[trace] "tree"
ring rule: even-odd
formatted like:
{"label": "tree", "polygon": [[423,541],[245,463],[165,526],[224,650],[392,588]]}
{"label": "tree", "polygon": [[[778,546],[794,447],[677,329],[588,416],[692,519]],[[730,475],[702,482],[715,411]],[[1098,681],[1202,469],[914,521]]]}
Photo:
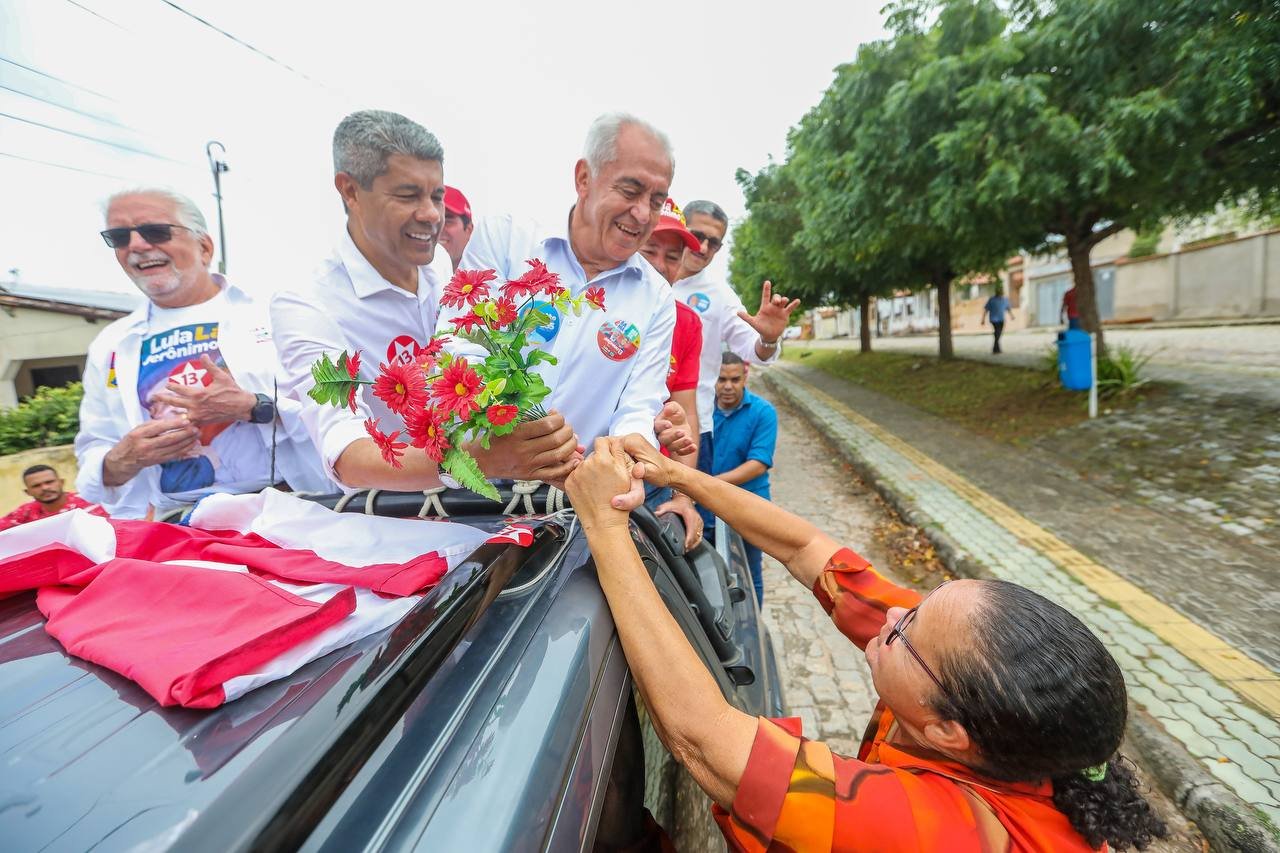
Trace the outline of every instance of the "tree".
{"label": "tree", "polygon": [[[1222,0],[1060,0],[1014,3],[1019,28],[1004,37],[968,46],[957,62],[937,67],[957,94],[945,123],[951,125],[935,137],[938,179],[951,187],[946,195],[963,203],[949,218],[968,217],[993,233],[988,238],[1017,234],[1018,243],[1036,252],[1064,250],[1069,259],[1083,326],[1097,335],[1100,351],[1106,353],[1089,258],[1095,245],[1123,228],[1143,229],[1169,217],[1192,216],[1246,196],[1262,205],[1275,203],[1280,120],[1278,11],[1255,1],[1252,11]],[[951,0],[940,5],[943,16],[984,5],[970,0]],[[922,7],[939,7],[937,3],[916,3],[917,19]]]}
{"label": "tree", "polygon": [[758,281],[769,279],[782,287],[788,295],[799,297],[808,305],[859,306],[861,318],[860,339],[862,352],[871,352],[870,316],[872,300],[885,291],[885,285],[868,270],[846,269],[822,264],[820,254],[806,249],[800,239],[804,223],[802,196],[794,180],[795,165],[770,163],[754,176],[739,168],[736,178],[744,193],[748,214],[735,230],[730,266],[730,279],[745,301]]}
{"label": "tree", "polygon": [[953,357],[951,334],[951,283],[962,273],[994,269],[1017,248],[1019,235],[988,228],[974,218],[974,203],[957,184],[939,179],[937,137],[949,130],[957,105],[957,78],[977,71],[961,62],[963,52],[999,39],[1006,22],[993,2],[948,3],[936,23],[924,31],[909,7],[897,8],[890,22],[897,30],[893,39],[862,46],[854,63],[842,66],[818,106],[808,113],[790,136],[798,183],[806,198],[805,226],[800,241],[827,265],[852,270],[874,269],[885,282],[929,282],[937,291],[939,307],[939,355],[945,359]]}

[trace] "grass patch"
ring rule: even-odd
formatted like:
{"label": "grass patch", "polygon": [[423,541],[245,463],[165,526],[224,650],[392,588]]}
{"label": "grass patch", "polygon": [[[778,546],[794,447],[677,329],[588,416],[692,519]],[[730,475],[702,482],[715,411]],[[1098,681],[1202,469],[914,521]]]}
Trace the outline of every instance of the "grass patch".
{"label": "grass patch", "polygon": [[[784,352],[785,359],[827,372],[953,422],[986,437],[1017,444],[1087,420],[1087,393],[1066,391],[1045,372],[962,359],[943,361],[934,356],[902,353],[860,353],[834,349],[805,348],[793,345]],[[1149,384],[1120,400],[1108,400],[1103,404],[1106,409],[1124,408],[1156,391]]]}

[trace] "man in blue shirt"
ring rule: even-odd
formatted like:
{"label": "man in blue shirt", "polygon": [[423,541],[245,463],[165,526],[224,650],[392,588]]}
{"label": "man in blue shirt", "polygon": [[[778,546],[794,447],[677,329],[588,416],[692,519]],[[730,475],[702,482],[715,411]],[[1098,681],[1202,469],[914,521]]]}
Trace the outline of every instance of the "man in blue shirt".
{"label": "man in blue shirt", "polygon": [[[714,438],[709,470],[713,476],[740,487],[768,500],[770,495],[768,470],[772,467],[777,435],[777,414],[771,403],[747,390],[747,367],[742,358],[733,352],[724,352],[719,375],[715,385]],[[759,548],[744,543],[758,603],[763,603],[762,554]],[[700,507],[705,523],[704,534],[708,540],[714,541],[714,517]]]}
{"label": "man in blue shirt", "polygon": [[995,294],[988,299],[983,310],[983,317],[979,324],[984,324],[989,316],[994,333],[993,354],[1001,354],[1000,341],[1005,323],[1006,311],[1012,320],[1014,316],[1008,299],[1003,295],[1001,288],[997,285]]}

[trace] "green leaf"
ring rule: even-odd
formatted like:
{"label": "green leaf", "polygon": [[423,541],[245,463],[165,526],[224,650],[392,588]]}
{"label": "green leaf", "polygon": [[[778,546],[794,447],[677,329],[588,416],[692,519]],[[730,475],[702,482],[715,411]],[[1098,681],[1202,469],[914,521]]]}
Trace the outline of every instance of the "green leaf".
{"label": "green leaf", "polygon": [[526,356],[528,366],[532,367],[540,363],[556,364],[558,361],[556,357],[547,351],[539,349],[532,349]]}
{"label": "green leaf", "polygon": [[451,447],[445,454],[442,466],[458,483],[477,494],[495,501],[501,500],[498,491],[484,476],[476,460],[467,452],[457,447]]}
{"label": "green leaf", "polygon": [[[481,332],[471,331],[458,331],[454,336],[462,339],[482,347],[491,354],[497,354],[498,348],[494,342],[485,334]],[[445,353],[441,356],[441,366],[447,368],[448,364],[444,359],[449,354]]]}
{"label": "green leaf", "polygon": [[499,395],[505,390],[507,383],[507,379],[503,377],[487,383],[486,390],[492,395]]}
{"label": "green leaf", "polygon": [[326,404],[341,408],[346,406],[352,389],[362,384],[372,384],[361,380],[351,379],[347,369],[347,355],[343,351],[336,366],[327,353],[323,354],[320,360],[314,363],[311,368],[314,384],[307,394],[320,405]]}

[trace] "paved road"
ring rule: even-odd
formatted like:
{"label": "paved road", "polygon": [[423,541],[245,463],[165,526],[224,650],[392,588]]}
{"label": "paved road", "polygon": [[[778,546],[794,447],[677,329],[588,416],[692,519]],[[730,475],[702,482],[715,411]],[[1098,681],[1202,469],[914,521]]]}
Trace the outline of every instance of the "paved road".
{"label": "paved road", "polygon": [[[1186,384],[1214,395],[1241,394],[1280,403],[1280,323],[1263,325],[1141,329],[1109,328],[1104,331],[1109,345],[1124,346],[1152,357],[1146,372],[1152,379]],[[1003,355],[992,355],[990,334],[958,334],[953,336],[954,352],[962,357],[1023,366],[1037,366],[1055,339],[1051,331],[1033,330],[1008,333],[1002,338]],[[881,337],[872,342],[875,350],[937,354],[937,334],[925,335]],[[856,337],[812,342],[813,346],[846,348],[859,346]]]}
{"label": "paved road", "polygon": [[[781,565],[766,557],[764,565],[766,589],[764,616],[778,654],[790,713],[803,719],[806,736],[827,741],[839,753],[854,754],[875,703],[875,692],[862,654],[839,633],[808,590],[796,583]],[[909,582],[890,568],[885,546],[877,538],[877,528],[889,519],[887,510],[860,479],[836,459],[836,455],[812,427],[791,408],[779,404],[780,430],[772,478],[774,501],[807,518],[872,561],[881,572],[899,582]],[[1152,791],[1151,799],[1170,825],[1172,836],[1147,848],[1158,853],[1201,851],[1201,836],[1166,799]],[[758,384],[754,390],[776,400],[770,392]]]}

